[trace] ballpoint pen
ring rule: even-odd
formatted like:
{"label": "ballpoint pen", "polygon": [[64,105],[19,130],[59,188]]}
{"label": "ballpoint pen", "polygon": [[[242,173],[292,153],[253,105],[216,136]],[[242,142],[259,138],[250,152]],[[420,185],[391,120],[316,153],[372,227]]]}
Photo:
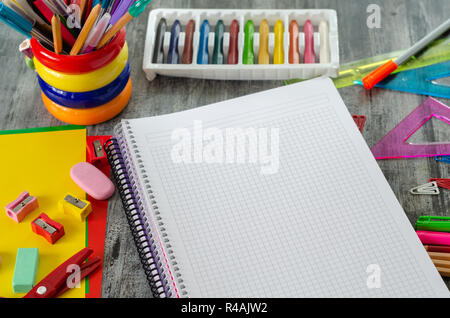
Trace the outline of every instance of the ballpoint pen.
{"label": "ballpoint pen", "polygon": [[409,49],[400,56],[394,60],[390,60],[375,70],[362,79],[363,84],[366,89],[370,89],[372,88],[397,69],[398,67],[406,62],[413,56],[425,48],[429,44],[440,36],[448,30],[450,29],[450,18],[434,30],[415,44]]}
{"label": "ballpoint pen", "polygon": [[94,8],[93,8],[90,14],[82,28],[80,33],[77,38],[70,52],[70,55],[77,55],[80,51],[94,24],[99,14],[101,9],[100,5],[98,5]]}
{"label": "ballpoint pen", "polygon": [[2,3],[0,3],[0,20],[1,20],[8,25],[28,38],[33,36],[39,40],[46,44],[53,49],[53,42],[46,37],[43,33],[44,32],[37,27],[36,21],[30,22],[19,15]]}
{"label": "ballpoint pen", "polygon": [[23,18],[27,20],[32,23],[35,21],[32,17],[26,14],[26,12],[13,1],[11,0],[3,0],[3,3],[12,10]]}
{"label": "ballpoint pen", "polygon": [[[119,4],[117,6],[113,14],[112,12],[111,15],[112,16],[109,23],[110,25],[114,25],[127,11],[130,7],[135,1],[136,0],[121,0]],[[120,1],[117,0],[116,2],[116,3]]]}
{"label": "ballpoint pen", "polygon": [[91,31],[81,51],[81,53],[88,53],[95,49],[96,46],[100,40],[104,33],[109,23],[111,16],[109,13],[105,13],[101,18],[97,24]]}
{"label": "ballpoint pen", "polygon": [[104,46],[118,31],[135,17],[136,17],[144,11],[146,7],[152,0],[138,0],[127,10],[129,11],[125,13],[104,35],[97,46],[97,50],[98,49]]}

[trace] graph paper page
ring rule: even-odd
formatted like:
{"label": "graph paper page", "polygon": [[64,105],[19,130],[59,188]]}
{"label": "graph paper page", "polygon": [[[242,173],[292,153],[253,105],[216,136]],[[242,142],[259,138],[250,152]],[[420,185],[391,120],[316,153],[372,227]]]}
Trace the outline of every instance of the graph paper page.
{"label": "graph paper page", "polygon": [[[138,150],[144,172],[140,177],[150,183],[162,219],[159,236],[167,238],[168,263],[172,273],[180,275],[182,282],[176,282],[179,292],[185,291],[189,297],[431,297],[449,296],[448,290],[426,253],[334,86],[329,78],[320,78],[187,111],[155,117],[126,121]],[[205,132],[226,136],[226,128],[239,128],[260,132],[278,130],[278,143],[267,134],[267,140],[258,135],[261,144],[278,150],[279,166],[269,174],[262,173],[263,159],[250,162],[250,155],[264,151],[247,143],[247,160],[205,162],[205,146],[209,137],[203,134],[203,144],[194,135],[200,131]],[[175,132],[191,133],[192,162],[175,162],[172,156],[178,140]]]}

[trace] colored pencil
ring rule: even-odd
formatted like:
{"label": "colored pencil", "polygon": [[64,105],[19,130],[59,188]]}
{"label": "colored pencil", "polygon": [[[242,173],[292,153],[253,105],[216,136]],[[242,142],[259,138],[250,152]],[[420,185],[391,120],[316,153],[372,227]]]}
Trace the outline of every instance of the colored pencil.
{"label": "colored pencil", "polygon": [[116,33],[124,26],[133,19],[133,16],[131,15],[127,12],[117,21],[117,23],[112,26],[104,35],[101,39],[96,48],[96,49],[100,49],[101,48],[106,44],[107,44],[109,40],[113,38]]}
{"label": "colored pencil", "polygon": [[62,50],[62,44],[61,25],[60,20],[58,16],[54,15],[51,21],[52,27],[54,50],[56,54],[60,54]]}
{"label": "colored pencil", "polygon": [[80,51],[82,48],[84,43],[98,16],[100,12],[101,8],[100,4],[97,4],[92,10],[83,27],[70,52],[70,55],[77,55]]}

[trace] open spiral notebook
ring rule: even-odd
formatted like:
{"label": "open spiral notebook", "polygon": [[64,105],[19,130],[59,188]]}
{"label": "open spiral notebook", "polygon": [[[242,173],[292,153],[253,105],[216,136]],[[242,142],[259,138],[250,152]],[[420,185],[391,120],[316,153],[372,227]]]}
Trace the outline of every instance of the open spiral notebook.
{"label": "open spiral notebook", "polygon": [[[155,296],[166,297],[437,297],[450,295],[448,290],[426,253],[333,84],[329,78],[320,78],[178,113],[154,117],[122,121],[115,129],[115,138],[108,142],[105,146],[144,268]],[[226,135],[240,127],[242,135]]]}

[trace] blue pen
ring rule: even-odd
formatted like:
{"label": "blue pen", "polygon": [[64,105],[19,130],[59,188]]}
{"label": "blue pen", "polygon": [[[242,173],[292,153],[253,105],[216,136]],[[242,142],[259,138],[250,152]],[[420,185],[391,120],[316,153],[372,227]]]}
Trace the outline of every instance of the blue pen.
{"label": "blue pen", "polygon": [[110,0],[102,0],[101,3],[101,7],[102,9],[106,9],[108,6],[110,2]]}
{"label": "blue pen", "polygon": [[53,42],[51,41],[45,36],[37,29],[33,29],[35,22],[32,24],[27,20],[23,18],[11,9],[2,3],[0,3],[0,20],[8,25],[28,38],[34,37],[43,43],[44,43],[53,49]]}
{"label": "blue pen", "polygon": [[208,20],[204,20],[200,28],[200,34],[199,47],[197,60],[197,64],[209,64],[208,43],[208,38],[210,30],[210,26]]}
{"label": "blue pen", "polygon": [[179,39],[179,35],[181,31],[181,26],[179,20],[175,20],[172,26],[171,30],[170,43],[167,60],[166,63],[169,64],[178,64],[179,62],[178,43]]}
{"label": "blue pen", "polygon": [[23,18],[12,10],[2,3],[0,3],[0,20],[22,34],[29,38],[31,38],[31,34],[30,33],[32,29],[32,24],[28,21]]}

